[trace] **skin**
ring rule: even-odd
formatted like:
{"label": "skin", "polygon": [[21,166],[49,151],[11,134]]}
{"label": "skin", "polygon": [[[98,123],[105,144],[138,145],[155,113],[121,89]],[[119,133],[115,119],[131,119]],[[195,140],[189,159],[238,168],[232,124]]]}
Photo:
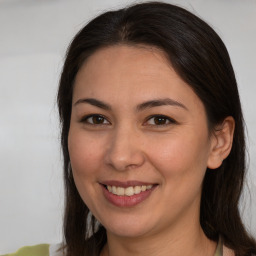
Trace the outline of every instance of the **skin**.
{"label": "skin", "polygon": [[[205,109],[202,102],[189,86],[176,73],[160,50],[143,46],[132,46],[118,45],[99,50],[95,53],[83,64],[76,77],[73,94],[73,102],[69,135],[68,139],[69,151],[74,178],[78,190],[83,200],[93,214],[106,229],[108,241],[101,254],[110,256],[121,255],[169,255],[209,255],[213,256],[217,245],[204,235],[199,222],[201,190],[204,176],[207,167],[214,169],[221,165],[222,161],[228,154],[231,148],[234,125],[232,118],[228,117],[215,134],[209,133]],[[149,197],[138,205],[131,207],[119,207],[112,204],[104,197],[100,183],[106,180],[113,180],[124,181],[134,180],[157,185]],[[169,98],[173,101],[171,105],[151,106],[138,109],[139,105],[149,101]],[[100,101],[107,105],[110,109],[105,109],[90,102],[84,102],[88,98]],[[101,115],[101,118],[91,118],[91,115]],[[160,119],[151,116],[162,115]]]}

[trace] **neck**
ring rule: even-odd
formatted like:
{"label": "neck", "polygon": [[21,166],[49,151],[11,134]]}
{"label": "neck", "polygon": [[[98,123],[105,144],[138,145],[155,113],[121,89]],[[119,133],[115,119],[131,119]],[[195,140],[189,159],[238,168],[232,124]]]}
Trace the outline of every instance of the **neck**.
{"label": "neck", "polygon": [[189,222],[183,222],[183,225],[178,227],[168,227],[165,231],[158,234],[152,234],[146,235],[139,237],[119,237],[107,231],[107,235],[108,241],[101,254],[101,256],[115,256],[119,255],[128,256],[154,256],[152,255],[164,256],[213,256],[216,249],[216,243],[208,239],[201,228],[199,221],[191,222],[191,218]]}

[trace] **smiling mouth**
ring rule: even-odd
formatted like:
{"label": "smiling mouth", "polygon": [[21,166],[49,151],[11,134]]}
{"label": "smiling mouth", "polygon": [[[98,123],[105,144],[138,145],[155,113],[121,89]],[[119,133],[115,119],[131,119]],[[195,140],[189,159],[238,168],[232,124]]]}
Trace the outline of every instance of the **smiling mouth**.
{"label": "smiling mouth", "polygon": [[118,181],[107,181],[100,183],[100,184],[102,188],[103,194],[107,201],[114,205],[118,207],[133,207],[141,203],[148,198],[159,184],[154,184],[146,183],[138,181],[128,181],[124,182]]}
{"label": "smiling mouth", "polygon": [[139,194],[144,191],[152,189],[153,185],[149,185],[133,186],[125,187],[127,188],[116,186],[104,185],[105,188],[111,193],[115,195],[122,196],[128,196],[128,197]]}

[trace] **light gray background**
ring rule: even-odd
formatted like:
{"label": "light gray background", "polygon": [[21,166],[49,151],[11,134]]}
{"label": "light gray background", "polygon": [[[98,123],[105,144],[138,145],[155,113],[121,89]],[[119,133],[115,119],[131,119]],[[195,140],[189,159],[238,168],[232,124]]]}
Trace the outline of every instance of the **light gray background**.
{"label": "light gray background", "polygon": [[[24,245],[30,245],[43,242],[52,243],[60,242],[62,238],[62,230],[63,198],[61,156],[59,142],[59,130],[55,100],[58,81],[66,48],[73,35],[91,18],[105,10],[121,7],[133,1],[121,0],[69,0],[0,0],[0,253],[11,252]],[[238,80],[242,103],[248,128],[248,148],[250,159],[248,185],[251,189],[251,201],[246,193],[241,208],[248,229],[256,236],[256,158],[256,123],[255,104],[256,86],[256,0],[199,0],[181,1],[175,0],[170,2],[185,7],[211,24],[223,39],[230,53]]]}

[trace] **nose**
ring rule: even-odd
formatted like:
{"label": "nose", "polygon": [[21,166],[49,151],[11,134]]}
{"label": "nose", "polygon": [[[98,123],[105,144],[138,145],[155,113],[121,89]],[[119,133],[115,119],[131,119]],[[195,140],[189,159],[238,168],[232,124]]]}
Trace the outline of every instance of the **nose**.
{"label": "nose", "polygon": [[128,169],[142,166],[145,161],[145,157],[143,149],[143,144],[140,135],[135,131],[131,129],[120,129],[114,132],[113,133],[110,140],[109,147],[107,147],[107,151],[105,156],[105,160],[106,164],[118,171],[123,171]]}

